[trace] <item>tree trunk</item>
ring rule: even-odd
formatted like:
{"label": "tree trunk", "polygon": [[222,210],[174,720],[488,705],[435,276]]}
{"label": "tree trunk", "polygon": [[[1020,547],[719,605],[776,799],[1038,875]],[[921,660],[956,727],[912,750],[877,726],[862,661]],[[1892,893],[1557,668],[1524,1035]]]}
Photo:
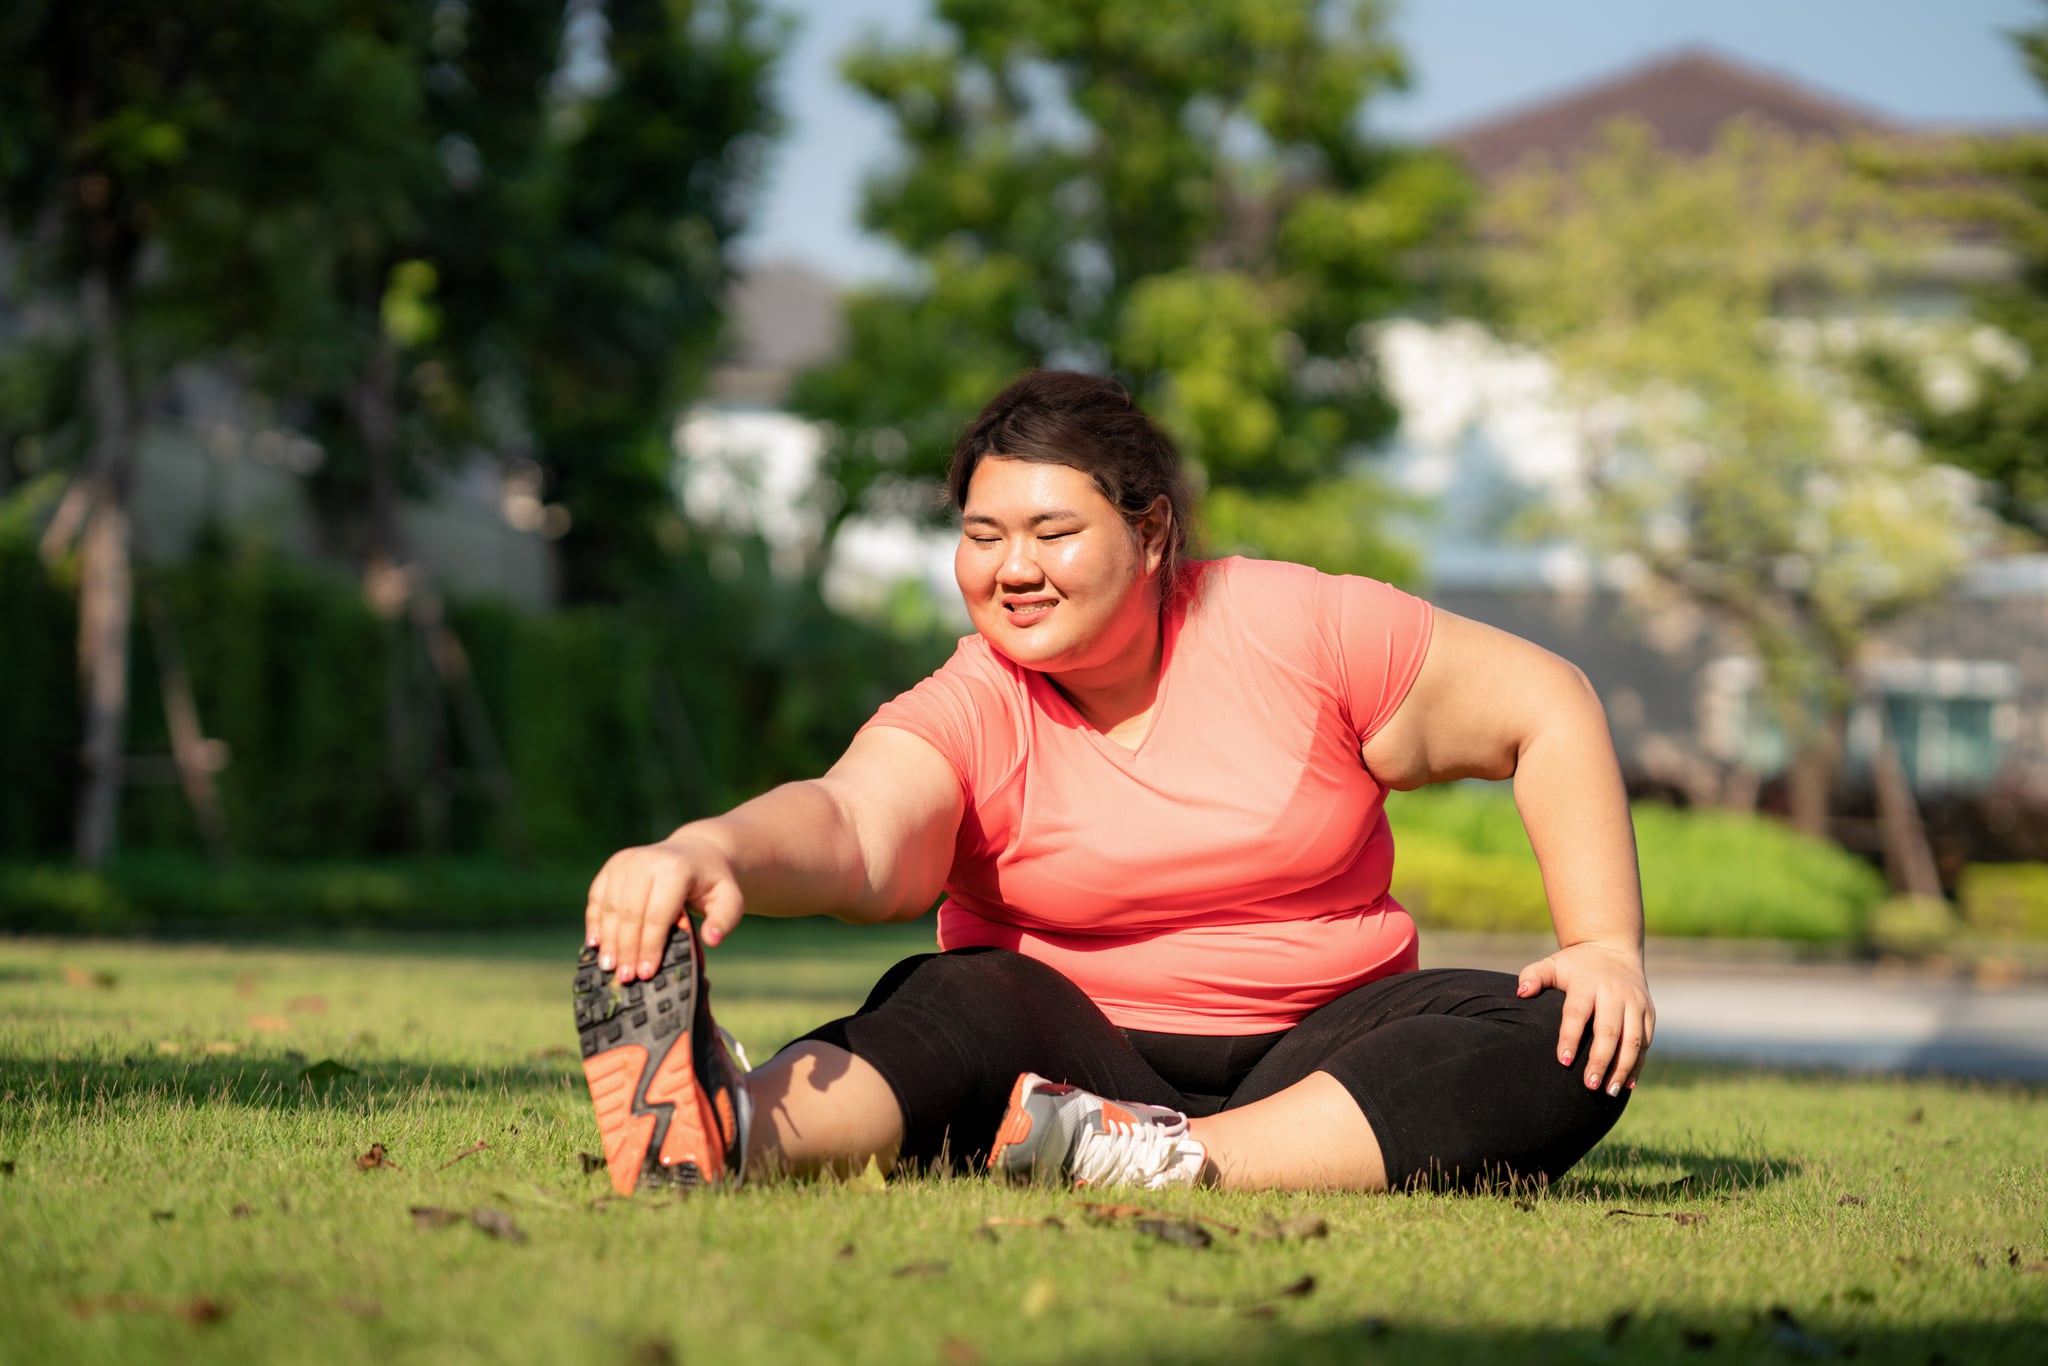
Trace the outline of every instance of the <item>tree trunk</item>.
{"label": "tree trunk", "polygon": [[1931,846],[1887,715],[1882,722],[1878,749],[1872,760],[1872,776],[1886,871],[1894,891],[1911,896],[1941,898],[1943,892]]}
{"label": "tree trunk", "polygon": [[83,709],[80,791],[74,831],[74,856],[86,866],[98,867],[116,846],[128,703],[129,647],[134,597],[128,500],[141,419],[122,345],[126,281],[102,265],[88,272],[81,286],[81,313],[89,351],[87,397],[95,438],[86,478],[89,506],[82,543],[78,650]]}
{"label": "tree trunk", "polygon": [[1794,743],[1787,776],[1790,820],[1795,829],[1816,839],[1830,838],[1829,820],[1833,793],[1841,760],[1844,718],[1830,714],[1817,727],[1807,718],[1803,730],[1788,722],[1784,731]]}

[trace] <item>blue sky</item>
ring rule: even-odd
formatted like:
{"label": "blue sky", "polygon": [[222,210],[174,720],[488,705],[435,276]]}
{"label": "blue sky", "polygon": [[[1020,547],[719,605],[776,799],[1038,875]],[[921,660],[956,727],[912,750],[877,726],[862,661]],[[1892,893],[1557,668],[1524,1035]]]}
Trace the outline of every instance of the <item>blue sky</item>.
{"label": "blue sky", "polygon": [[[1374,105],[1368,121],[1386,134],[1422,139],[1681,47],[1702,45],[1908,123],[2048,123],[2048,101],[2026,76],[2002,30],[2048,20],[2042,0],[1404,0],[1393,24],[1415,75],[1414,90]],[[893,259],[885,247],[862,237],[856,219],[861,174],[890,155],[888,124],[845,87],[836,74],[837,56],[866,31],[898,38],[916,33],[932,0],[778,0],[800,23],[781,75],[789,132],[774,156],[745,251],[748,260],[798,260],[844,280],[886,273]]]}

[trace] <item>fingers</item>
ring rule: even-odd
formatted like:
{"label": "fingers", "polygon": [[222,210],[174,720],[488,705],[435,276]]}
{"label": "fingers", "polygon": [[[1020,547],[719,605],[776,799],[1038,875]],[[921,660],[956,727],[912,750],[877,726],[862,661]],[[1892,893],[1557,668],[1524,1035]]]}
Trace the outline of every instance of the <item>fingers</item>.
{"label": "fingers", "polygon": [[647,979],[654,975],[663,957],[669,936],[684,913],[685,899],[684,875],[671,865],[664,864],[648,876],[646,890],[639,913],[636,935],[630,943],[622,945],[622,964],[622,978],[628,966],[634,979]]}
{"label": "fingers", "polygon": [[1654,1036],[1655,1018],[1654,1006],[1646,1006],[1641,1012],[1641,1038],[1634,1065],[1627,1075],[1625,1084],[1628,1089],[1633,1090],[1639,1079],[1649,1047]]}
{"label": "fingers", "polygon": [[729,880],[718,880],[709,884],[697,899],[697,908],[703,916],[702,939],[707,947],[715,947],[737,926],[744,912],[744,902],[737,885]]}
{"label": "fingers", "polygon": [[1619,1079],[1613,1075],[1613,1064],[1620,1049],[1625,1029],[1625,1007],[1612,990],[1603,990],[1592,998],[1592,1030],[1585,1058],[1584,1082],[1587,1088],[1597,1090],[1606,1082],[1619,1090]]}
{"label": "fingers", "polygon": [[1588,1022],[1592,1019],[1595,1007],[1595,1000],[1591,992],[1583,990],[1574,991],[1567,988],[1557,1043],[1557,1056],[1560,1064],[1567,1067],[1573,1064]]}
{"label": "fingers", "polygon": [[1556,966],[1552,958],[1547,957],[1525,966],[1518,975],[1517,996],[1525,999],[1539,994],[1542,990],[1557,985]]}

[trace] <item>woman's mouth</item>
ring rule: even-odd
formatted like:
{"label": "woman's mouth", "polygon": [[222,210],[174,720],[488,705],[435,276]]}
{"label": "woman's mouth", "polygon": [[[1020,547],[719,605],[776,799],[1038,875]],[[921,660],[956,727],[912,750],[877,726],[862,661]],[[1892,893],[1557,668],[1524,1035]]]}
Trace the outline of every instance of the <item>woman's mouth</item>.
{"label": "woman's mouth", "polygon": [[1025,626],[1045,618],[1057,604],[1057,599],[1040,599],[1004,601],[1003,607],[1014,625]]}

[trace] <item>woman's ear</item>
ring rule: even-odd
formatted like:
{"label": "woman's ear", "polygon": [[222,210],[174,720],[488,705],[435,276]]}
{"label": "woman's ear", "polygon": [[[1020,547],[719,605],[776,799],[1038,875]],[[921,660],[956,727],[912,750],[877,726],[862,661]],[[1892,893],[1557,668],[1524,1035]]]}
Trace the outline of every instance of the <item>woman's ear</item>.
{"label": "woman's ear", "polygon": [[1165,494],[1155,496],[1151,505],[1135,522],[1144,561],[1144,572],[1148,578],[1159,570],[1172,528],[1173,513],[1170,501]]}

